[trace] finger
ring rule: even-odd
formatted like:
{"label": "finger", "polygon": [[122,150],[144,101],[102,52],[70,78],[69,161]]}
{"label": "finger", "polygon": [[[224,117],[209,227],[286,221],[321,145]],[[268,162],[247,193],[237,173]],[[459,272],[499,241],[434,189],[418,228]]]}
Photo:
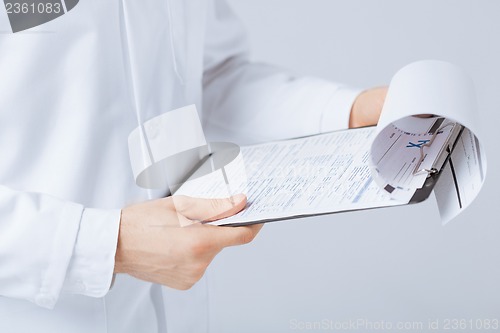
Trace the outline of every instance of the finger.
{"label": "finger", "polygon": [[256,236],[262,228],[264,224],[254,224],[254,225],[235,227],[208,226],[206,226],[212,228],[212,239],[220,249],[224,248],[224,247],[241,245],[250,243]]}
{"label": "finger", "polygon": [[246,196],[243,194],[239,194],[229,198],[219,199],[203,199],[184,196],[177,196],[172,197],[176,211],[189,219],[197,221],[209,222],[231,216],[241,211],[246,205]]}

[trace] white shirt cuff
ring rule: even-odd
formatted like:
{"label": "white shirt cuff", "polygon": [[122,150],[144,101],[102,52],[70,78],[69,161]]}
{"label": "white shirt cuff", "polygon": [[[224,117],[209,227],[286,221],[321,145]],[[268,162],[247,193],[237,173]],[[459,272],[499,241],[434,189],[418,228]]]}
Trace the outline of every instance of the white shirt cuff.
{"label": "white shirt cuff", "polygon": [[74,250],[66,276],[62,292],[78,294],[94,297],[103,297],[109,290],[112,283],[120,220],[121,210],[106,210],[86,208],[83,213],[77,238]]}
{"label": "white shirt cuff", "polygon": [[344,86],[339,86],[326,104],[322,118],[321,127],[321,132],[328,132],[338,130],[347,129],[349,126],[350,115],[353,104],[355,100],[363,90],[359,89],[356,89]]}

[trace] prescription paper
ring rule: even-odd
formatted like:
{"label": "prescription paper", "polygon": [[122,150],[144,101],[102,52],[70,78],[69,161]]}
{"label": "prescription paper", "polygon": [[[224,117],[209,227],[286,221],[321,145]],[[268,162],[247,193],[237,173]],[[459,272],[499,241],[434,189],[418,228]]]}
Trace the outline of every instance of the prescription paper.
{"label": "prescription paper", "polygon": [[[474,90],[471,80],[456,66],[441,61],[423,61],[409,65],[396,74],[391,83],[380,121],[377,127],[347,130],[323,134],[315,136],[245,147],[241,147],[240,163],[226,166],[234,180],[238,174],[246,174],[244,181],[234,183],[230,191],[247,193],[248,200],[247,208],[235,216],[211,223],[216,225],[243,224],[287,219],[297,217],[408,204],[428,179],[429,173],[420,170],[432,170],[439,161],[445,163],[436,186],[436,197],[443,224],[447,223],[474,200],[483,184],[486,171],[486,159],[477,134],[478,128]],[[220,174],[216,173],[184,183],[175,194],[209,198],[225,197],[228,193]],[[432,141],[432,145],[422,148],[427,143]]]}

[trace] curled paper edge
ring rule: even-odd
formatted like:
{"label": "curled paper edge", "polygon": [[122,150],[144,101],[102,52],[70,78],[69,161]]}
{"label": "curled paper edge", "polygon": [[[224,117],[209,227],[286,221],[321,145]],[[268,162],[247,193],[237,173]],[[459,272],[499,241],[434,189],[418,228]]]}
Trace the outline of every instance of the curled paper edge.
{"label": "curled paper edge", "polygon": [[[372,147],[370,161],[373,177],[378,184],[384,187],[387,179],[379,173],[376,160],[377,156],[374,152],[379,137],[389,126],[393,126],[408,117],[425,114],[437,115],[443,117],[464,127],[459,148],[453,151],[450,160],[446,164],[434,188],[434,192],[443,224],[449,222],[468,206],[478,195],[486,177],[486,156],[484,148],[479,139],[480,129],[477,113],[477,105],[473,82],[469,76],[457,66],[446,62],[433,60],[414,62],[400,70],[394,77],[391,82]],[[409,141],[410,146],[422,143],[416,139],[415,143]]]}

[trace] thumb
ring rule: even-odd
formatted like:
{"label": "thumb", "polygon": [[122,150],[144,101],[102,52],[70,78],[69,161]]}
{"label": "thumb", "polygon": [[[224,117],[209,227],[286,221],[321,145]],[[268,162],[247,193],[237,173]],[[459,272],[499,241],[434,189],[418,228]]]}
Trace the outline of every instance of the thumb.
{"label": "thumb", "polygon": [[232,246],[247,244],[253,240],[262,228],[263,224],[255,224],[251,225],[236,227],[228,227],[212,226],[208,225],[204,227],[210,227],[213,232],[211,238],[217,245],[221,249],[225,247]]}
{"label": "thumb", "polygon": [[177,212],[189,219],[192,220],[207,222],[225,218],[233,215],[241,211],[246,205],[247,200],[245,194],[239,194],[229,198],[219,199],[204,199],[185,196],[176,196],[172,197]]}

